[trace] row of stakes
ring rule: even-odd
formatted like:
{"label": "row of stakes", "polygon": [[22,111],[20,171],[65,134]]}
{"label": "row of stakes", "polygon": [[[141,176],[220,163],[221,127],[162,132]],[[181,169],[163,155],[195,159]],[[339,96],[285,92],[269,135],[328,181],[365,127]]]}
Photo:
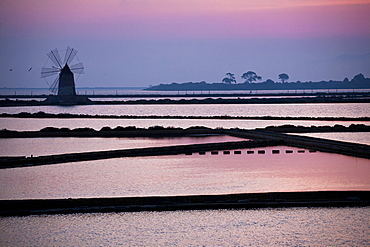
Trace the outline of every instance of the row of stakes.
{"label": "row of stakes", "polygon": [[[257,152],[256,152],[252,150],[248,150],[247,149],[246,154],[253,154],[257,153],[258,154],[266,154],[266,151],[264,150],[257,150]],[[219,153],[219,151],[210,151],[211,155],[218,155]],[[272,154],[280,154],[280,150],[272,150]],[[225,155],[230,155],[231,153],[231,151],[223,151],[222,153]],[[233,151],[234,154],[242,154],[242,151],[238,150]],[[289,154],[295,152],[292,150],[285,150],[285,153]],[[305,150],[297,150],[297,153],[304,153],[307,151]],[[317,151],[315,150],[310,150],[307,152],[311,153],[315,153]],[[198,153],[200,154],[198,155],[204,155],[207,153],[203,151]],[[191,155],[194,153],[189,152],[187,153],[184,154],[186,155]]]}

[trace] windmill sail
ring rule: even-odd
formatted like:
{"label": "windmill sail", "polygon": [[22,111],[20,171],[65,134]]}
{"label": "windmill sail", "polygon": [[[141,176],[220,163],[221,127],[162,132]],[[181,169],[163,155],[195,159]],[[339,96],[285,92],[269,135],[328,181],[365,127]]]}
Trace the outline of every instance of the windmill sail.
{"label": "windmill sail", "polygon": [[53,63],[61,69],[62,69],[62,63],[59,53],[57,49],[55,49],[53,50],[47,54],[47,55]]}
{"label": "windmill sail", "polygon": [[[49,65],[51,64],[51,67],[45,67],[41,69],[41,78],[45,79],[50,91],[53,92],[53,95],[49,95],[47,99],[45,100],[47,103],[54,104],[71,105],[90,102],[90,100],[85,96],[77,95],[76,91],[75,78],[74,80],[75,74],[84,74],[84,66],[82,62],[79,62],[78,58],[76,59],[76,55],[78,51],[70,47],[66,47],[65,54],[62,54],[64,59],[62,60],[60,55],[58,49],[51,50],[49,53],[47,53]],[[47,81],[51,76],[55,76],[53,79],[52,83]],[[72,65],[73,59],[77,60],[76,64]]]}
{"label": "windmill sail", "polygon": [[64,55],[64,59],[62,63],[62,61],[58,49],[51,50],[47,55],[52,65],[51,67],[41,68],[41,78],[45,78],[53,76],[57,76],[52,83],[47,83],[50,87],[49,89],[55,94],[57,91],[58,97],[72,96],[76,96],[74,74],[84,74],[84,67],[82,62],[78,62],[77,64],[71,65],[72,62],[75,58],[78,51],[68,46]]}
{"label": "windmill sail", "polygon": [[79,63],[71,66],[70,67],[71,71],[74,73],[80,74],[84,74],[84,67],[82,62]]}
{"label": "windmill sail", "polygon": [[65,54],[64,61],[63,63],[65,64],[69,64],[74,58],[76,55],[78,51],[70,47],[67,47],[67,50]]}
{"label": "windmill sail", "polygon": [[58,68],[52,67],[54,68],[42,68],[41,73],[41,78],[43,78],[55,75],[59,73],[60,71],[60,69]]}
{"label": "windmill sail", "polygon": [[49,90],[54,93],[58,92],[57,91],[59,81],[59,77],[56,77],[53,83],[50,85]]}

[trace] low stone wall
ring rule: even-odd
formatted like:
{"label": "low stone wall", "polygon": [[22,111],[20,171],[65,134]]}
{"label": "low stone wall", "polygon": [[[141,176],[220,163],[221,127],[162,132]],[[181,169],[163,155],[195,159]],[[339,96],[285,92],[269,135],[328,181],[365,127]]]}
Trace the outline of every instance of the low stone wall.
{"label": "low stone wall", "polygon": [[279,133],[264,131],[226,131],[225,133],[232,136],[236,137],[245,138],[258,139],[273,140],[282,142],[284,145],[308,149],[311,149],[324,152],[334,153],[357,157],[370,159],[370,146],[368,145],[353,143],[332,140],[310,137],[301,136]]}
{"label": "low stone wall", "polygon": [[197,152],[202,152],[217,150],[225,150],[272,146],[282,144],[282,141],[272,140],[259,140],[255,141],[245,141],[229,142],[213,143],[199,144],[181,145],[161,147],[142,148],[117,150],[103,151],[94,152],[72,153],[66,154],[31,157],[0,157],[0,168],[7,168],[31,166],[50,164],[73,162],[81,161],[105,159],[111,158],[126,157],[151,156],[168,155],[173,155]]}
{"label": "low stone wall", "polygon": [[0,200],[0,216],[47,214],[109,212],[155,211],[182,210],[223,209],[230,209],[243,208],[247,209],[254,208],[277,207],[331,207],[354,206],[370,206],[370,191],[314,191],[312,192],[281,192],[214,195],[174,196],[123,197],[119,198],[96,198],[52,199],[18,200]]}

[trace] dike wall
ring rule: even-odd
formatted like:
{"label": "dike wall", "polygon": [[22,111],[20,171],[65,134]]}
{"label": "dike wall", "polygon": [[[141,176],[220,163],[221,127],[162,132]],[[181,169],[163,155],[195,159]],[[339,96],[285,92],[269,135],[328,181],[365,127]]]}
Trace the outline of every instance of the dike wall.
{"label": "dike wall", "polygon": [[225,135],[226,134],[236,137],[243,138],[266,140],[272,140],[283,143],[283,145],[296,147],[314,150],[324,152],[334,153],[357,157],[370,159],[370,147],[369,145],[353,143],[310,137],[301,136],[279,133],[264,131],[237,131],[233,130],[231,131],[225,131]]}
{"label": "dike wall", "polygon": [[159,147],[128,149],[92,152],[74,153],[33,157],[27,157],[23,156],[19,157],[0,157],[0,169],[9,168],[41,165],[63,163],[72,162],[103,159],[125,157],[152,156],[184,154],[198,152],[204,152],[218,150],[226,150],[261,147],[274,146],[282,144],[284,143],[280,140],[257,140],[253,141],[244,141],[228,142],[214,143],[198,144],[182,145]]}
{"label": "dike wall", "polygon": [[241,209],[288,207],[328,207],[361,206],[370,206],[370,191],[312,191],[308,192],[280,192],[258,193],[231,194],[217,195],[198,195],[176,196],[154,196],[132,197],[108,198],[85,198],[51,199],[13,200],[0,200],[0,216],[51,214],[86,213],[109,212],[157,211],[182,210],[225,209]]}
{"label": "dike wall", "polygon": [[0,157],[0,169],[7,168],[21,167],[73,162],[104,159],[112,158],[127,157],[152,156],[167,155],[188,154],[198,152],[202,152],[222,150],[227,150],[262,147],[282,145],[297,147],[312,150],[347,155],[357,157],[370,159],[370,146],[368,145],[344,142],[317,138],[300,136],[264,131],[227,130],[223,133],[232,136],[241,138],[254,139],[249,141],[243,141],[199,144],[181,145],[160,147],[156,147],[116,150],[90,152],[74,153],[33,157],[20,156],[18,157]]}

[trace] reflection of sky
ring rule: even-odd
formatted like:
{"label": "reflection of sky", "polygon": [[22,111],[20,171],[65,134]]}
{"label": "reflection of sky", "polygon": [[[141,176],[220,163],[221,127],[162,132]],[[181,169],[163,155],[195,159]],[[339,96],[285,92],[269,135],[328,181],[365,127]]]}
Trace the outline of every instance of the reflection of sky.
{"label": "reflection of sky", "polygon": [[[247,154],[247,150],[240,150],[242,154],[224,154],[220,152],[216,155],[212,155],[208,152],[204,155],[199,154],[149,157],[124,158],[110,159],[33,167],[0,170],[1,199],[43,198],[104,197],[114,197],[158,195],[220,194],[237,193],[293,191],[358,190],[370,190],[370,160],[341,155],[317,152],[311,153],[307,150],[302,153],[296,148],[279,146],[275,147],[253,148],[254,154]],[[266,154],[258,154],[258,150],[264,150]],[[272,150],[279,150],[279,154],[272,154]],[[290,149],[292,153],[285,152]]]}
{"label": "reflection of sky", "polygon": [[[295,80],[344,79],[345,75],[351,79],[354,75],[361,72],[369,75],[368,62],[369,45],[370,31],[368,27],[370,4],[366,0],[350,1],[320,1],[316,0],[296,1],[290,0],[278,1],[204,0],[200,1],[190,0],[185,1],[155,0],[133,1],[135,0],[53,1],[5,0],[0,3],[1,45],[0,72],[4,75],[0,82],[0,86],[45,86],[45,82],[39,78],[40,68],[44,66],[47,52],[57,47],[63,49],[68,45],[78,49],[85,63],[87,73],[81,80],[81,86],[101,86],[103,80],[111,86],[144,86],[175,81],[220,81],[226,72],[230,71],[236,74],[240,82],[240,75],[247,70],[254,70],[264,78],[276,80],[279,73],[286,72]],[[345,54],[353,54],[353,56],[336,58]],[[29,67],[35,68],[28,72]],[[318,71],[312,74],[313,69]]]}
{"label": "reflection of sky", "polygon": [[117,150],[126,149],[141,148],[165,146],[183,145],[207,143],[212,143],[238,141],[244,141],[248,139],[226,136],[193,136],[191,137],[175,137],[153,138],[102,138],[20,138],[0,139],[0,145],[2,148],[0,151],[0,156],[36,156],[69,153],[89,152],[98,151]]}

